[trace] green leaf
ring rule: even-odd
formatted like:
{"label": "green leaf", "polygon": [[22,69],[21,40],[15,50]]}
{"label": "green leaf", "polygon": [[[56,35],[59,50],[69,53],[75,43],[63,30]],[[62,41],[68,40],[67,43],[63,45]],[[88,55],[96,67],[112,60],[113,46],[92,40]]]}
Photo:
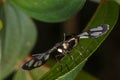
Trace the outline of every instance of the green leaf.
{"label": "green leaf", "polygon": [[0,77],[1,78],[0,80],[4,78],[9,75],[12,71],[19,68],[21,66],[19,65],[18,65],[29,52],[33,46],[35,42],[36,38],[36,31],[35,26],[31,20],[32,19],[30,19],[24,14],[15,7],[12,5],[8,3],[4,3],[4,5],[2,5],[2,9],[1,9],[0,13],[4,13],[5,14],[1,15],[0,16],[2,16],[2,18],[4,26],[0,33],[1,37],[0,35],[1,39],[0,37],[1,45],[0,43],[1,51],[2,58],[1,61],[2,61],[0,67],[1,70],[0,71],[2,77]]}
{"label": "green leaf", "polygon": [[[113,28],[118,18],[119,10],[119,8],[118,3],[117,5],[114,1],[110,1],[106,2],[108,1],[103,2],[105,1],[101,2],[98,8],[97,9],[97,10],[88,24],[84,31],[85,31],[93,27],[100,26],[98,25],[105,24],[109,24],[110,26],[110,28],[108,32],[104,35],[98,38],[94,39],[80,39],[80,42],[76,48],[71,51],[71,53],[77,62],[78,63],[80,63],[76,66],[74,62],[75,61],[70,60],[68,56],[66,56],[61,60],[62,62],[67,64],[69,66],[70,70],[71,71],[67,70],[67,69],[65,65],[63,65],[63,67],[62,71],[59,70],[60,66],[61,65],[57,64],[45,75],[40,79],[38,80],[49,80],[47,79],[52,80],[73,80],[78,73],[82,68],[82,67],[86,61],[92,54],[100,45],[105,39]],[[83,55],[84,56],[79,56],[79,54],[75,49],[79,50]]]}
{"label": "green leaf", "polygon": [[119,5],[120,5],[120,0],[115,0]]}
{"label": "green leaf", "polygon": [[22,0],[11,0],[13,4],[14,4],[19,7],[30,16],[36,19],[47,22],[59,22],[64,21],[77,13],[83,6],[86,1],[87,0],[28,0],[30,1]]}
{"label": "green leaf", "polygon": [[79,73],[79,72],[85,64],[86,60],[82,62],[78,65],[72,69],[67,73],[57,78],[57,80],[72,80],[78,75],[75,73]]}

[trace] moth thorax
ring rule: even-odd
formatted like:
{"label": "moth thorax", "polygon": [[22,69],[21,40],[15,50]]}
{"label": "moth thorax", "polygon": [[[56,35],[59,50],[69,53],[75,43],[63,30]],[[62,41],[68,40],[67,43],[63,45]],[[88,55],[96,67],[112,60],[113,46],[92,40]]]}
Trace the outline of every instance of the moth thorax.
{"label": "moth thorax", "polygon": [[66,42],[62,44],[63,48],[66,49],[67,49],[69,44]]}
{"label": "moth thorax", "polygon": [[69,48],[71,48],[75,47],[78,43],[79,39],[77,38],[73,38],[69,40]]}

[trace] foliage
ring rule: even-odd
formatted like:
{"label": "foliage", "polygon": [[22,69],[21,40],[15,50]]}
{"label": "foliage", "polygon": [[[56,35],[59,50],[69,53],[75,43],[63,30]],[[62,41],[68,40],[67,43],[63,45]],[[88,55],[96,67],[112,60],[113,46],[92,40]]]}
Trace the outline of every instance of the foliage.
{"label": "foliage", "polygon": [[[86,0],[31,0],[27,1],[23,0],[17,1],[19,0],[1,0],[0,3],[0,54],[1,60],[0,71],[1,75],[0,80],[2,80],[12,73],[10,72],[17,71],[15,75],[14,76],[13,80],[56,80],[73,80],[82,68],[87,60],[92,54],[100,45],[105,39],[111,31],[113,28],[117,20],[119,12],[119,8],[118,4],[113,1],[109,1],[103,0],[99,5],[95,13],[84,30],[84,31],[89,29],[90,28],[97,26],[101,24],[108,24],[110,25],[110,29],[108,33],[101,37],[96,39],[81,39],[80,42],[76,48],[83,54],[83,57],[78,56],[78,53],[73,49],[70,53],[75,57],[79,64],[75,65],[66,55],[63,59],[62,57],[62,62],[69,64],[70,70],[69,72],[65,67],[60,73],[59,68],[59,64],[55,63],[57,64],[49,70],[48,68],[44,67],[39,68],[31,71],[24,71],[20,69],[21,63],[21,62],[31,50],[35,43],[37,34],[36,30],[35,25],[31,19],[30,18],[30,17],[46,22],[52,22],[52,23],[65,21],[69,18],[74,15],[81,9],[82,9],[84,4],[85,4]],[[84,73],[80,73],[84,75],[88,75]],[[86,80],[83,77],[82,80]]]}

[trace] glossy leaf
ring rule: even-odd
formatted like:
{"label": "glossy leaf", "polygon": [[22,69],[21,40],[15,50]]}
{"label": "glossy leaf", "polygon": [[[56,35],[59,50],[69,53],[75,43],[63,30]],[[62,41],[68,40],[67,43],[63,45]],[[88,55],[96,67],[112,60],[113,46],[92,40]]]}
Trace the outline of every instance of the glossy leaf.
{"label": "glossy leaf", "polygon": [[[5,14],[1,15],[4,22],[3,23],[4,26],[0,33],[1,36],[0,41],[2,41],[1,51],[2,53],[2,62],[0,66],[1,70],[0,71],[2,77],[0,77],[2,79],[9,75],[12,71],[20,67],[20,65],[18,65],[29,52],[33,46],[35,42],[36,38],[36,31],[35,26],[31,20],[24,14],[15,7],[12,5],[8,3],[5,3],[2,8],[1,12],[0,13],[4,13]],[[16,66],[17,65],[19,66]]]}
{"label": "glossy leaf", "polygon": [[115,0],[119,5],[120,5],[120,0]]}
{"label": "glossy leaf", "polygon": [[59,22],[64,21],[77,13],[83,6],[86,1],[87,0],[28,0],[30,1],[22,0],[11,0],[13,4],[14,4],[19,7],[26,13],[30,16],[34,18],[42,21],[51,22]]}
{"label": "glossy leaf", "polygon": [[[80,42],[76,48],[71,51],[71,53],[74,57],[77,62],[78,63],[80,63],[76,66],[74,62],[75,61],[70,60],[68,56],[65,56],[62,60],[62,62],[67,64],[69,66],[70,70],[71,71],[67,70],[66,66],[63,66],[63,70],[61,71],[59,70],[60,66],[61,65],[57,64],[45,75],[40,79],[38,80],[56,80],[54,79],[59,80],[73,80],[77,74],[82,68],[83,65],[90,56],[100,45],[105,39],[113,28],[117,20],[119,12],[119,7],[116,3],[112,1],[110,1],[106,2],[108,1],[103,2],[105,1],[101,2],[98,8],[97,9],[97,10],[93,16],[91,20],[88,24],[86,28],[83,30],[85,31],[93,27],[100,26],[98,25],[105,24],[109,24],[110,26],[110,28],[108,32],[104,35],[98,38],[94,39],[80,39]],[[84,56],[79,56],[79,54],[75,49],[79,50],[83,55]]]}

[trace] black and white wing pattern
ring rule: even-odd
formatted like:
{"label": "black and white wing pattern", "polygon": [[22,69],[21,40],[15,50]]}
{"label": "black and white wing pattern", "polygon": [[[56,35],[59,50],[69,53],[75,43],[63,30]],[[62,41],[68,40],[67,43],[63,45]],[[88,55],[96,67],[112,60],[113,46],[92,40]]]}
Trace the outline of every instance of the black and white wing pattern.
{"label": "black and white wing pattern", "polygon": [[99,37],[104,34],[109,30],[109,25],[107,24],[103,24],[95,28],[89,29],[88,31],[84,32],[79,35],[77,35],[77,37],[82,38],[95,38]]}
{"label": "black and white wing pattern", "polygon": [[32,55],[32,58],[26,62],[22,65],[22,69],[27,70],[31,70],[38,67],[42,66],[49,58],[50,54],[51,53],[56,50],[56,48],[61,44],[57,44],[54,46],[49,50],[45,52],[40,54],[41,53]]}
{"label": "black and white wing pattern", "polygon": [[32,58],[30,60],[26,62],[22,65],[22,69],[27,70],[31,70],[38,67],[42,66],[49,58],[50,54],[49,55],[46,51],[45,53],[32,55]]}

